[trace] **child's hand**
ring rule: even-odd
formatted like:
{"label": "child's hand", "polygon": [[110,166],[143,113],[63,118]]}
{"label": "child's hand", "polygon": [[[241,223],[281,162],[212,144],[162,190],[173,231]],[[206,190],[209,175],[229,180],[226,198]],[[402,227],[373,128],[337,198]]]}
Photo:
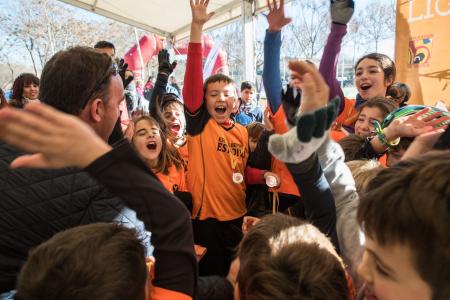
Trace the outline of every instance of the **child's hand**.
{"label": "child's hand", "polygon": [[131,142],[133,137],[135,128],[134,123],[133,121],[130,121],[125,131],[124,132],[124,137]]}
{"label": "child's hand", "polygon": [[299,112],[302,113],[311,113],[327,105],[329,98],[329,88],[325,81],[315,66],[303,61],[289,61],[289,67],[292,71],[291,76],[294,79],[298,79],[302,91],[301,102]]}
{"label": "child's hand", "polygon": [[331,16],[332,22],[340,24],[345,25],[349,22],[353,14],[354,10],[354,1],[352,0],[331,0],[330,7]]}
{"label": "child's hand", "polygon": [[280,0],[279,7],[277,7],[277,0],[273,0],[273,3],[271,4],[271,0],[267,0],[267,5],[269,9],[269,13],[266,17],[269,24],[269,29],[268,27],[269,32],[275,32],[280,31],[283,27],[291,22],[291,18],[286,18],[284,12],[284,0]]}
{"label": "child's hand", "polygon": [[407,116],[403,117],[393,120],[389,126],[384,129],[387,141],[392,141],[400,137],[415,137],[417,136],[433,130],[435,126],[441,124],[445,121],[450,119],[448,116],[443,117],[441,112],[436,112],[428,116],[425,115],[430,111],[430,108],[425,108],[417,113]]}
{"label": "child's hand", "polygon": [[168,76],[171,74],[176,67],[177,66],[177,62],[175,61],[171,63],[170,62],[170,56],[167,50],[163,49],[159,52],[158,57],[158,72],[160,73],[164,73]]}
{"label": "child's hand", "polygon": [[203,26],[214,14],[214,12],[209,13],[208,15],[207,10],[207,9],[209,2],[209,0],[190,0],[190,3],[192,15],[192,23],[195,24]]}

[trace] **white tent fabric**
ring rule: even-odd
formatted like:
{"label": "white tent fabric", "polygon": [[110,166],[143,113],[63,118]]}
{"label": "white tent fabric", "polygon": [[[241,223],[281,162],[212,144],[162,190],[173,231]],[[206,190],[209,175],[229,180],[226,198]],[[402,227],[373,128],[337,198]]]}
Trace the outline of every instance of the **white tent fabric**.
{"label": "white tent fabric", "polygon": [[[178,42],[188,37],[190,28],[191,15],[189,4],[189,0],[129,0],[125,1],[121,0],[60,0],[60,1],[95,13],[166,37]],[[241,15],[242,5],[243,2],[254,2],[255,13],[266,9],[266,0],[210,0],[209,11],[214,11],[216,15],[205,26],[205,31],[211,29],[219,27],[238,19]]]}

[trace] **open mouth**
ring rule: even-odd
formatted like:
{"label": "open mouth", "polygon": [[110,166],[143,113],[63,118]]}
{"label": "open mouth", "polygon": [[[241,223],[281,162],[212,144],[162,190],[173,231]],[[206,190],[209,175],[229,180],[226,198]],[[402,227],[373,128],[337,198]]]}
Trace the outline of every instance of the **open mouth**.
{"label": "open mouth", "polygon": [[226,107],[224,106],[219,106],[215,108],[215,112],[218,114],[225,114],[226,110]]}
{"label": "open mouth", "polygon": [[179,132],[181,128],[182,127],[178,124],[173,124],[170,126],[170,130],[173,132]]}
{"label": "open mouth", "polygon": [[156,150],[157,146],[156,142],[150,142],[147,144],[147,148],[150,150]]}
{"label": "open mouth", "polygon": [[371,88],[372,86],[371,84],[363,83],[365,84],[361,84],[360,87],[363,91],[365,91]]}

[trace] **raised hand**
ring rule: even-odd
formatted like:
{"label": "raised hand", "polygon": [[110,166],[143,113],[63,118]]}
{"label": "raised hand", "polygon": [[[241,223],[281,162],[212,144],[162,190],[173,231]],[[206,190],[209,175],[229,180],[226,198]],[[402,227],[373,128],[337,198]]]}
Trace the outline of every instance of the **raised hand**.
{"label": "raised hand", "polygon": [[330,6],[331,18],[334,23],[345,25],[349,22],[353,14],[354,10],[354,1],[352,0],[331,0],[330,2]]}
{"label": "raised hand", "polygon": [[177,62],[175,61],[171,63],[170,62],[170,56],[167,50],[163,49],[159,52],[158,57],[158,65],[159,63],[158,69],[158,73],[164,73],[168,76],[171,74],[176,67],[177,66]]}
{"label": "raised hand", "polygon": [[289,67],[292,72],[291,77],[299,80],[299,84],[302,91],[301,102],[299,112],[302,113],[309,113],[314,111],[327,105],[329,97],[329,88],[325,81],[315,66],[303,61],[289,61]]}
{"label": "raised hand", "polygon": [[119,73],[120,76],[122,80],[124,89],[126,89],[126,88],[131,81],[133,81],[134,77],[132,76],[126,76],[126,72],[128,68],[128,64],[126,63],[125,63],[124,59],[120,59],[120,61],[118,65]]}
{"label": "raised hand", "polygon": [[208,13],[207,14],[207,9],[209,2],[209,0],[190,0],[190,3],[192,15],[192,22],[193,24],[204,25],[214,14],[214,12]]}
{"label": "raised hand", "polygon": [[450,118],[449,116],[443,116],[443,112],[436,112],[430,115],[428,115],[431,109],[429,108],[425,108],[417,113],[407,116],[403,117],[393,120],[391,124],[384,129],[384,132],[388,141],[392,141],[400,137],[415,137],[425,133],[431,131],[439,125],[442,125],[449,122]]}
{"label": "raised hand", "polygon": [[58,111],[51,107],[44,104],[36,103],[29,103],[24,110],[19,110],[8,107],[0,110],[0,120],[2,124],[0,128],[0,139],[13,146],[33,154],[20,156],[11,163],[11,168],[19,168],[23,167],[32,168],[58,168],[72,166],[81,167],[85,167],[104,154],[113,149],[95,133],[92,128],[78,118]]}
{"label": "raised hand", "polygon": [[278,7],[277,4],[277,0],[272,0],[271,4],[271,0],[267,0],[267,5],[269,9],[269,12],[267,16],[267,20],[269,24],[269,26],[268,31],[273,32],[280,31],[283,27],[291,22],[291,18],[287,18],[285,17],[284,8],[284,0],[280,0],[279,5]]}

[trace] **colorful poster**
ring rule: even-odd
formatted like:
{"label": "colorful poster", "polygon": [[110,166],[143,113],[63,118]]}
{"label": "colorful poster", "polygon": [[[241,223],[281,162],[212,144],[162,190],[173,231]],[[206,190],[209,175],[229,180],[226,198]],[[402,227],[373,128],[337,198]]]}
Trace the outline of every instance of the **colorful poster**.
{"label": "colorful poster", "polygon": [[403,82],[409,85],[412,91],[410,103],[432,105],[443,101],[450,109],[450,0],[397,0],[396,51],[395,57],[397,68],[397,81]]}

